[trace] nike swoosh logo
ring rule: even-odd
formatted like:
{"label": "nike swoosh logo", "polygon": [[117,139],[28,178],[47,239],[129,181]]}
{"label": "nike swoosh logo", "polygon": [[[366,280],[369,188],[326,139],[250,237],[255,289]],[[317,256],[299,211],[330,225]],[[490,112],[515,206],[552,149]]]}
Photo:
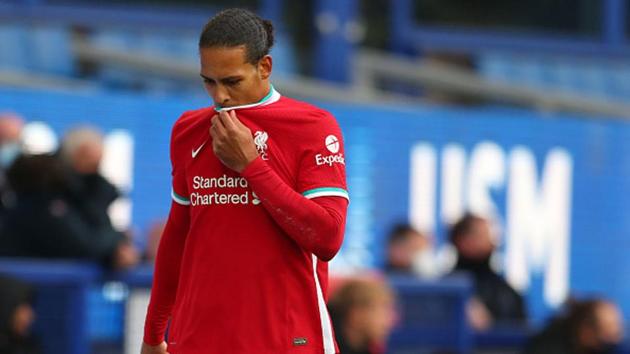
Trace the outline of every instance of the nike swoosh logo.
{"label": "nike swoosh logo", "polygon": [[192,158],[194,159],[198,154],[204,146],[205,145],[205,141],[204,143],[195,150],[194,148],[192,151]]}

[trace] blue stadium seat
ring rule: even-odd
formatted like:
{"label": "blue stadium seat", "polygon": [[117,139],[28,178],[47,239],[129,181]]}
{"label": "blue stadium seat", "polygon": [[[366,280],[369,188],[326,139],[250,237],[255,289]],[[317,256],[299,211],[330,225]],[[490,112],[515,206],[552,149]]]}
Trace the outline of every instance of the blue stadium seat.
{"label": "blue stadium seat", "polygon": [[126,288],[123,284],[116,282],[109,282],[102,285],[96,285],[90,288],[88,294],[87,306],[88,310],[88,329],[90,340],[97,342],[120,342],[122,339],[126,294],[127,296]]}
{"label": "blue stadium seat", "polygon": [[279,74],[285,76],[295,75],[297,72],[296,58],[290,36],[287,35],[281,32],[277,32],[274,46],[271,51],[271,55],[273,56],[273,63],[274,65],[273,70],[275,74]]}
{"label": "blue stadium seat", "polygon": [[630,65],[621,61],[601,60],[595,58],[577,59],[569,57],[507,54],[501,53],[485,53],[478,56],[478,66],[480,74],[490,80],[516,83],[547,90],[554,90],[586,95],[597,98],[613,100],[627,100],[630,96],[630,90],[628,80]]}
{"label": "blue stadium seat", "polygon": [[466,305],[472,294],[472,285],[471,280],[463,275],[459,275],[435,281],[429,281],[406,277],[390,277],[390,283],[397,293],[400,320],[399,324],[392,334],[388,348],[390,353],[405,353],[412,352],[417,353],[432,352],[436,350],[460,353],[471,353],[473,340],[471,331],[468,327],[465,310]]}
{"label": "blue stadium seat", "polygon": [[0,25],[0,41],[2,48],[0,51],[0,69],[13,69],[24,70],[28,68],[28,53],[26,44],[28,40],[28,33],[25,27],[21,25],[13,24],[9,23]]}
{"label": "blue stadium seat", "polygon": [[40,72],[70,76],[74,74],[74,59],[71,46],[71,35],[69,29],[65,27],[55,26],[38,26],[30,29],[28,35],[28,41],[29,65],[30,69]]}

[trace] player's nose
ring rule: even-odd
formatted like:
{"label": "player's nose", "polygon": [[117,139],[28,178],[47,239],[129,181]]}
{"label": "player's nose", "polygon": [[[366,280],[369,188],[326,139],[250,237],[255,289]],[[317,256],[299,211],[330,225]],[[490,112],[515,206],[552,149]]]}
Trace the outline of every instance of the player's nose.
{"label": "player's nose", "polygon": [[212,96],[214,103],[221,106],[225,106],[229,104],[230,99],[229,95],[226,90],[220,89],[222,88],[216,88],[213,93],[212,91]]}

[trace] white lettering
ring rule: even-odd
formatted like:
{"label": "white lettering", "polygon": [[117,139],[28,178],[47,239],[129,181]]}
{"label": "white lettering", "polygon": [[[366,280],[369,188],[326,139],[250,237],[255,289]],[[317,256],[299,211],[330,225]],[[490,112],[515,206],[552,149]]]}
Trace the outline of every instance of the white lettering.
{"label": "white lettering", "polygon": [[[531,274],[544,273],[544,299],[548,305],[557,306],[565,300],[569,290],[571,202],[573,163],[570,155],[565,149],[555,148],[550,150],[544,161],[541,179],[538,177],[536,160],[533,153],[525,147],[517,147],[508,154],[496,143],[487,141],[478,144],[471,150],[468,164],[464,147],[457,144],[447,144],[442,152],[439,172],[437,160],[438,152],[432,144],[422,143],[415,145],[411,151],[409,217],[414,226],[429,233],[434,232],[438,221],[447,225],[457,220],[467,210],[491,218],[498,223],[502,221],[500,216],[505,216],[504,253],[500,254],[507,280],[517,289],[523,291],[529,288]],[[506,192],[506,209],[501,214],[493,196],[495,192]],[[440,201],[435,197],[439,193]]]}
{"label": "white lettering", "polygon": [[415,227],[425,232],[432,233],[434,229],[435,223],[436,187],[435,189],[436,182],[436,151],[430,144],[422,143],[414,146],[411,153],[410,182],[410,222]]}
{"label": "white lettering", "polygon": [[316,164],[319,166],[324,165],[332,166],[335,163],[339,163],[345,165],[345,160],[343,154],[331,155],[326,156],[321,154],[317,154],[315,157]]}
{"label": "white lettering", "polygon": [[229,177],[225,174],[219,177],[207,178],[200,176],[193,176],[193,189],[199,189],[222,188],[235,188],[239,187],[243,188],[247,188],[248,184],[245,178],[241,177]]}
{"label": "white lettering", "polygon": [[200,189],[201,187],[201,183],[202,177],[198,176],[194,176],[193,179],[193,189]]}
{"label": "white lettering", "polygon": [[[442,220],[445,225],[451,225],[457,221],[464,213],[464,180],[466,164],[466,152],[462,146],[454,144],[450,144],[445,147],[442,155],[441,164],[442,173],[441,176],[441,212]],[[429,189],[436,189],[429,186]]]}
{"label": "white lettering", "polygon": [[[196,192],[191,193],[190,197],[191,205],[194,206],[225,205],[246,205],[250,204],[250,200],[249,191],[242,193],[238,193],[224,194],[216,192],[208,194],[204,194]],[[258,205],[259,203],[258,199],[253,199],[251,204]]]}
{"label": "white lettering", "polygon": [[505,182],[505,155],[500,146],[492,142],[484,141],[475,146],[471,154],[468,172],[467,204],[470,211],[483,216],[489,217],[497,221],[498,212],[491,195],[492,190],[503,189]]}
{"label": "white lettering", "polygon": [[506,267],[506,275],[509,282],[518,289],[523,290],[529,287],[530,271],[544,271],[544,297],[546,302],[553,306],[558,306],[567,298],[569,287],[570,215],[572,180],[572,161],[570,155],[563,149],[554,149],[549,152],[545,163],[540,186],[537,185],[536,163],[533,154],[524,147],[518,147],[512,152],[510,160],[510,177],[507,194]]}

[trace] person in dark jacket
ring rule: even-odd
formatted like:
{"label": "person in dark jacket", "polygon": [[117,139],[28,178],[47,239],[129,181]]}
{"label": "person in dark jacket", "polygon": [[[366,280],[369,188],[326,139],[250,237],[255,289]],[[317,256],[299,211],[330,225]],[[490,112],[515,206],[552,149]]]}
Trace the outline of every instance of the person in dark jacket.
{"label": "person in dark jacket", "polygon": [[14,162],[7,175],[10,185],[16,196],[15,206],[6,211],[4,229],[0,237],[0,256],[51,258],[79,258],[99,261],[121,269],[118,254],[120,247],[128,242],[123,234],[115,230],[108,224],[100,222],[96,216],[89,217],[90,207],[79,200],[69,186],[70,177],[63,164],[55,156],[45,155],[35,155],[31,156],[21,156]]}
{"label": "person in dark jacket", "polygon": [[590,299],[578,301],[570,301],[567,310],[551,320],[543,330],[531,338],[526,345],[525,354],[611,354],[617,352],[617,348],[623,337],[623,326],[619,309],[614,303],[601,299]]}
{"label": "person in dark jacket", "polygon": [[[99,172],[104,153],[104,138],[101,132],[95,128],[87,126],[81,126],[70,130],[63,137],[58,154],[69,172],[69,192],[68,196],[75,205],[79,205],[84,219],[98,229],[115,229],[109,214],[109,208],[121,195],[118,189]],[[127,268],[139,263],[140,255],[136,247],[130,241],[128,236],[124,242],[120,242],[117,248],[114,261],[118,268]],[[127,230],[123,230],[126,236],[130,234]]]}
{"label": "person in dark jacket", "polygon": [[31,335],[30,330],[35,318],[34,311],[32,305],[32,291],[29,286],[19,281],[4,275],[0,275],[0,353],[7,354],[37,354],[41,353],[38,341]]}
{"label": "person in dark jacket", "polygon": [[450,233],[450,239],[457,252],[457,262],[453,272],[464,272],[469,274],[473,277],[475,292],[475,298],[469,307],[469,319],[474,328],[478,330],[484,330],[493,325],[503,324],[508,325],[524,325],[526,321],[526,311],[523,297],[516,291],[498,274],[492,268],[490,262],[491,257],[496,247],[492,236],[490,223],[484,218],[471,214],[467,214],[452,226]]}
{"label": "person in dark jacket", "polygon": [[97,130],[89,127],[79,127],[71,130],[64,136],[58,154],[68,171],[69,189],[76,203],[80,203],[85,210],[86,217],[90,218],[90,221],[96,223],[100,226],[112,226],[108,213],[108,208],[120,195],[118,189],[104,177],[101,174],[99,170],[104,151],[103,135]]}

